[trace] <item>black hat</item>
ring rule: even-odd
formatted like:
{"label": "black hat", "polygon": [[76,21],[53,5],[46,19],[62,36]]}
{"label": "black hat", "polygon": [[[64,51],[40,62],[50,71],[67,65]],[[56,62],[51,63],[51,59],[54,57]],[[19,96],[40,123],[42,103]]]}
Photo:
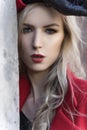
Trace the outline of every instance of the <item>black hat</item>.
{"label": "black hat", "polygon": [[19,11],[24,8],[27,4],[31,3],[42,2],[46,4],[47,5],[51,6],[61,13],[65,15],[70,15],[83,16],[87,16],[87,0],[16,0],[17,2],[17,7],[18,11]]}

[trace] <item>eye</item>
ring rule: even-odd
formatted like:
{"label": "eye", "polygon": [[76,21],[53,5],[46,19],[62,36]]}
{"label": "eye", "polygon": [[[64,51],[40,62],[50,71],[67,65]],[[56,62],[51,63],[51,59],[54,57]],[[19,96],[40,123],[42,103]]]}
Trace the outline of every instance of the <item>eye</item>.
{"label": "eye", "polygon": [[22,31],[24,34],[29,33],[30,33],[34,30],[30,27],[23,27]]}
{"label": "eye", "polygon": [[57,30],[55,29],[48,28],[50,29],[46,29],[45,32],[48,34],[52,34],[57,33]]}

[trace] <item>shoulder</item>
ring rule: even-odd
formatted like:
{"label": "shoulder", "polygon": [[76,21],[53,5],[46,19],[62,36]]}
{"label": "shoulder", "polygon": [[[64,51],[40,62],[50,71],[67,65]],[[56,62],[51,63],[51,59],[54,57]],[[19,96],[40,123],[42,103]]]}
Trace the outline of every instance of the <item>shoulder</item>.
{"label": "shoulder", "polygon": [[21,75],[19,80],[19,84],[20,94],[21,96],[22,93],[26,95],[27,91],[28,93],[30,89],[30,83],[26,75]]}
{"label": "shoulder", "polygon": [[[67,74],[68,82],[68,90],[66,94],[65,101],[63,105],[64,110],[63,108],[64,116],[65,114],[67,118],[68,116],[68,119],[72,121],[71,118],[71,117],[72,116],[74,117],[75,121],[75,125],[79,127],[80,128],[82,129],[80,130],[86,130],[87,126],[87,80],[81,79],[75,76],[74,73],[73,73],[70,71],[69,70]],[[73,114],[70,117],[70,113],[69,112],[71,112],[71,114]]]}
{"label": "shoulder", "polygon": [[72,72],[69,70],[68,69],[67,75],[69,83],[70,84],[72,84],[74,88],[76,88],[80,89],[85,92],[87,92],[87,80],[86,79],[82,79],[78,77]]}
{"label": "shoulder", "polygon": [[28,86],[28,82],[29,82],[27,77],[24,73],[23,75],[20,75],[19,82],[20,87],[23,86],[21,87],[25,86]]}
{"label": "shoulder", "polygon": [[86,108],[87,110],[87,80],[83,79],[81,79],[75,76],[75,74],[70,71],[69,70],[67,75],[68,77],[68,81],[69,91],[70,89],[69,93],[70,93],[69,96],[71,93],[72,98],[73,97],[75,105],[76,106],[78,107],[79,105],[80,109],[81,107],[82,109],[84,104],[84,108]]}
{"label": "shoulder", "polygon": [[20,109],[21,109],[27,98],[30,92],[30,85],[31,87],[30,82],[28,79],[26,75],[21,75],[19,81],[19,88],[20,102]]}

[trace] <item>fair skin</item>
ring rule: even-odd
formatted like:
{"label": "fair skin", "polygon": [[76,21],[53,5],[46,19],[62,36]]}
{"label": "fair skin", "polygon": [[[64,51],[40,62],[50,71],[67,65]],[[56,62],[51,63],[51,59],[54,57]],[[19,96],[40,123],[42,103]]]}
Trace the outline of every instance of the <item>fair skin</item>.
{"label": "fair skin", "polygon": [[[41,86],[42,83],[44,78],[47,74],[51,65],[55,62],[58,57],[60,51],[61,45],[63,41],[64,37],[64,32],[63,23],[59,14],[54,9],[50,9],[50,11],[45,7],[40,7],[40,6],[32,9],[28,14],[25,19],[22,27],[22,31],[20,35],[20,55],[24,63],[26,64],[29,78],[31,80],[32,86],[31,92],[29,96],[22,109],[26,116],[32,121],[37,108],[38,106],[39,108],[40,104],[37,106],[38,103],[36,102],[42,102],[42,100],[38,100],[45,94],[44,90]],[[30,118],[30,114],[31,112],[31,116]],[[30,109],[30,113],[29,111]],[[37,54],[39,55],[36,55]]]}

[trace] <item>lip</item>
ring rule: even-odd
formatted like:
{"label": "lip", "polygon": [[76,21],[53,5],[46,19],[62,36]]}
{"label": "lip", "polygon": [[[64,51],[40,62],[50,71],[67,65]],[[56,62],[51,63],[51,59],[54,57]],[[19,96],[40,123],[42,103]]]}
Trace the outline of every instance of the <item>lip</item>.
{"label": "lip", "polygon": [[45,56],[41,54],[32,54],[31,57],[33,62],[38,63],[40,63],[44,60]]}

